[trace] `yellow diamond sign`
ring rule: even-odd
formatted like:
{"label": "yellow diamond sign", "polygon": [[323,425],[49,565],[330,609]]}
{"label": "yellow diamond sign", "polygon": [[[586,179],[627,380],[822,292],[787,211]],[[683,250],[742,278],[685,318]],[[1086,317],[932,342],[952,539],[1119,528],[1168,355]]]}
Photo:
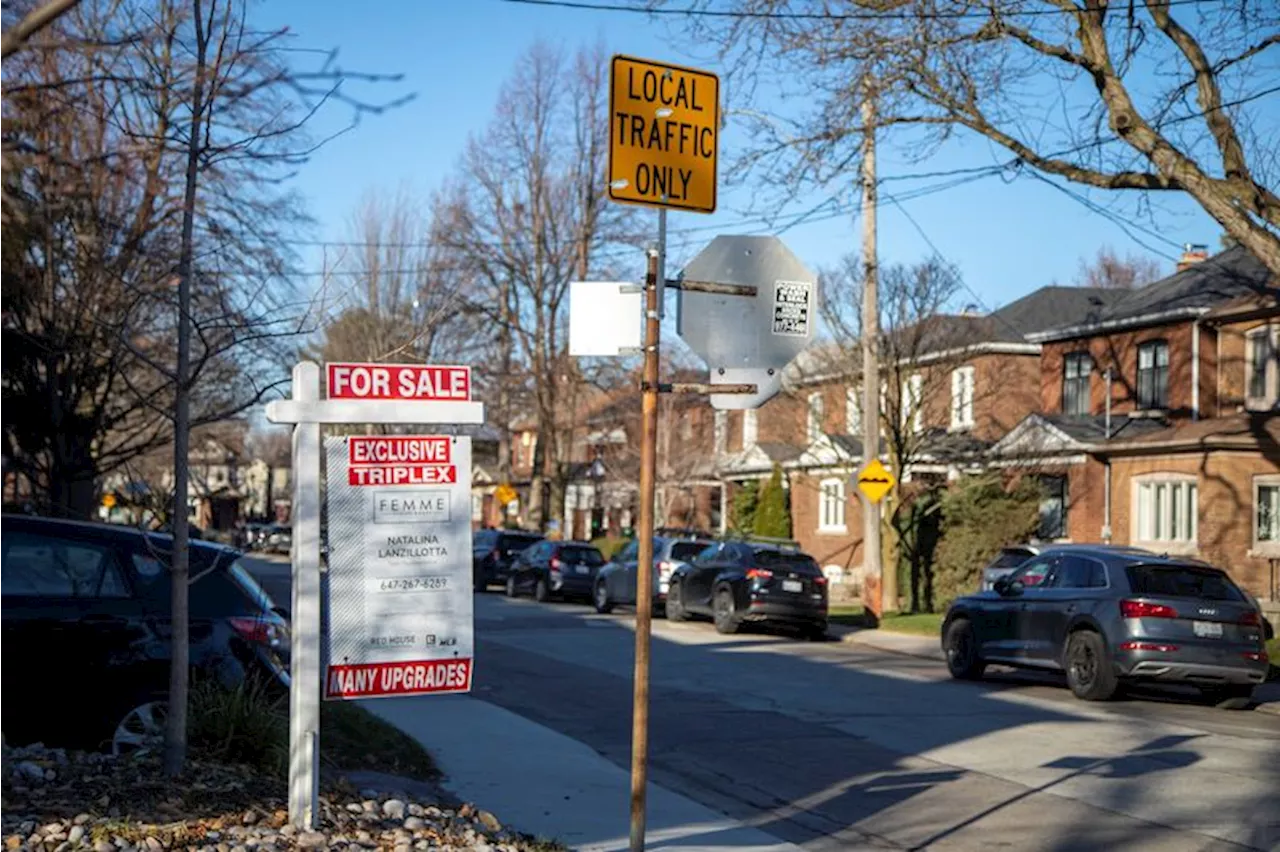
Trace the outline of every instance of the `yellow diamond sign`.
{"label": "yellow diamond sign", "polygon": [[114,508],[117,502],[115,495],[111,493],[107,493],[102,496],[101,501],[102,506],[108,509]]}
{"label": "yellow diamond sign", "polygon": [[500,505],[505,506],[517,499],[518,495],[514,488],[508,484],[503,483],[494,490],[494,496]]}
{"label": "yellow diamond sign", "polygon": [[896,481],[892,473],[877,459],[873,459],[861,468],[857,477],[857,485],[860,490],[873,505],[879,503],[893,487]]}

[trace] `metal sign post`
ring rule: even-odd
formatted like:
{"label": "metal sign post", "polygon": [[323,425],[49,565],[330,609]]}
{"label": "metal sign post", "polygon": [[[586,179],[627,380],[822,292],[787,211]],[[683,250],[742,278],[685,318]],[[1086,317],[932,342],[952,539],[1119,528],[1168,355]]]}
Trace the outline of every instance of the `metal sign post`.
{"label": "metal sign post", "polygon": [[320,398],[320,366],[304,361],[293,368],[292,399],[274,401],[265,406],[268,421],[294,425],[293,446],[294,507],[293,511],[289,778],[288,787],[289,822],[298,828],[315,829],[318,816],[319,752],[322,649],[321,552],[321,453],[320,430],[321,424],[483,424],[484,405],[470,400],[470,372],[465,368],[394,365],[329,364],[329,398]]}

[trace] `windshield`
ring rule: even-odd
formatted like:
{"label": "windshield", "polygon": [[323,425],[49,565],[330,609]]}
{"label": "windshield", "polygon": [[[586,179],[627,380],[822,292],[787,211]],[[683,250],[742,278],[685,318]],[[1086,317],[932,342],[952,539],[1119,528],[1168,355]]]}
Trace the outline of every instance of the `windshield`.
{"label": "windshield", "polygon": [[1186,598],[1207,600],[1244,602],[1244,596],[1226,575],[1217,569],[1187,565],[1131,565],[1125,569],[1133,593],[1146,596]]}
{"label": "windshield", "polygon": [[518,552],[528,548],[542,539],[536,536],[503,534],[499,540],[498,545],[501,550],[508,552]]}
{"label": "windshield", "polygon": [[584,547],[566,547],[561,549],[559,556],[561,560],[568,564],[583,564],[596,566],[604,564],[604,560],[599,551],[594,548]]}
{"label": "windshield", "polygon": [[679,542],[672,545],[671,550],[671,559],[678,561],[689,561],[708,546],[705,542]]}
{"label": "windshield", "polygon": [[755,563],[761,567],[784,566],[795,571],[814,574],[820,573],[816,562],[808,555],[801,553],[790,553],[767,550],[758,550],[755,554]]}

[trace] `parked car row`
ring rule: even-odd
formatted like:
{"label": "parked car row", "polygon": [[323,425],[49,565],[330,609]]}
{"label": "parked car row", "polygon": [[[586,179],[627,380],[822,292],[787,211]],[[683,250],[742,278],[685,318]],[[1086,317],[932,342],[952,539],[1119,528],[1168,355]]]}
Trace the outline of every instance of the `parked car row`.
{"label": "parked car row", "polygon": [[1130,547],[1060,545],[1005,549],[984,572],[980,591],[953,601],[943,621],[941,641],[951,675],[959,679],[978,679],[990,664],[1064,672],[1071,691],[1083,700],[1107,700],[1128,682],[1157,682],[1195,686],[1219,704],[1246,705],[1255,686],[1266,679],[1270,662],[1265,647],[1268,626],[1256,601],[1238,587],[1225,571],[1201,562]]}
{"label": "parked car row", "polygon": [[289,553],[292,545],[292,526],[279,524],[263,524],[253,523],[245,526],[241,545],[244,549],[272,553]]}
{"label": "parked car row", "polygon": [[[125,526],[87,523],[5,514],[0,522],[0,582],[3,612],[3,669],[0,686],[7,695],[23,697],[5,704],[4,740],[15,745],[41,741],[51,745],[124,751],[152,744],[162,733],[169,678],[171,622],[169,558],[172,552],[172,537]],[[290,653],[288,613],[273,602],[240,562],[241,552],[222,545],[194,540],[190,546],[190,654],[194,676],[215,678],[229,687],[254,677],[285,694]],[[76,725],[67,725],[68,708],[75,708]]]}
{"label": "parked car row", "polygon": [[[828,623],[828,581],[813,558],[789,546],[775,543],[713,539],[707,536],[655,535],[651,591],[656,610],[675,622],[700,616],[709,618],[721,634],[733,634],[746,624],[763,623],[792,628],[815,640],[825,637]],[[503,585],[509,598],[527,594],[541,602],[554,599],[590,602],[600,614],[611,613],[615,607],[635,605],[638,597],[639,542],[632,541],[607,563],[598,549],[587,542],[546,540],[532,533],[487,530],[476,533],[473,546],[473,573],[476,591],[481,592],[497,582]]]}

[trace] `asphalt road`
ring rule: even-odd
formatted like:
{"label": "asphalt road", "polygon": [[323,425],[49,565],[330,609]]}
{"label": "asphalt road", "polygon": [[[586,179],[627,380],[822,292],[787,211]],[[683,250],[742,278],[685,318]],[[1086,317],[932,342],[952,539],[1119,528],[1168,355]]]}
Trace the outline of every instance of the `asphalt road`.
{"label": "asphalt road", "polygon": [[[1146,692],[1102,705],[1078,703],[1054,679],[1006,673],[981,684],[953,683],[939,663],[838,643],[814,644],[771,635],[718,636],[707,623],[671,624],[658,620],[654,626],[651,743],[651,779],[778,837],[813,850],[860,848],[978,850],[1280,849],[1280,717],[1254,712],[1223,711],[1171,694]],[[545,605],[488,594],[476,597],[477,658],[474,695],[583,742],[622,767],[629,762],[633,641],[630,615],[598,616],[584,606]],[[287,601],[286,566],[269,566],[260,573],[269,591]]]}

